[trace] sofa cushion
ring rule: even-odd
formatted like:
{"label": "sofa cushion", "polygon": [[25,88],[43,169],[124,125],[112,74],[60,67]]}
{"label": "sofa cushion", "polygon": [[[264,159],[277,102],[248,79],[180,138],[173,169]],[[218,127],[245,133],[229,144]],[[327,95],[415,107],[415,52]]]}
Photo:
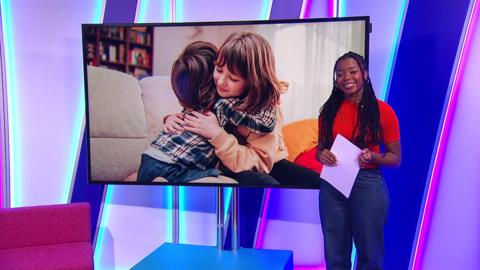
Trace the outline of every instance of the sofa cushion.
{"label": "sofa cushion", "polygon": [[311,149],[318,144],[318,121],[315,117],[311,119],[307,119],[294,122],[288,124],[283,127],[283,131],[285,144],[288,150],[288,160],[293,162],[300,154],[307,151]]}
{"label": "sofa cushion", "polygon": [[39,206],[0,209],[0,249],[25,247],[73,242],[86,242],[90,241],[90,208],[88,203],[75,203],[73,204],[61,205]]}
{"label": "sofa cushion", "polygon": [[140,88],[141,88],[148,130],[148,136],[152,139],[156,137],[163,130],[163,117],[170,114],[180,112],[182,109],[172,89],[169,76],[154,76],[152,77],[147,77],[139,81]]}
{"label": "sofa cushion", "polygon": [[123,138],[132,138],[147,137],[147,128],[143,103],[141,96],[141,91],[137,79],[128,74],[113,70],[98,67],[88,66],[87,70],[88,74],[88,91],[90,137],[96,137]]}
{"label": "sofa cushion", "polygon": [[93,269],[93,256],[92,247],[89,242],[79,242],[75,243],[67,243],[52,245],[48,245],[33,247],[6,249],[0,249],[0,269],[5,270],[29,270],[33,269],[40,270],[63,269],[74,269],[78,270],[85,269]]}

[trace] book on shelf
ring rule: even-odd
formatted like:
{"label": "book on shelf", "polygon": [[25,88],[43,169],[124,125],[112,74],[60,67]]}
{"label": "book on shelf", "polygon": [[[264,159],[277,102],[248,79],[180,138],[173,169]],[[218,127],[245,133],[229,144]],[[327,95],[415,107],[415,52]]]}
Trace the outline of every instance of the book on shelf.
{"label": "book on shelf", "polygon": [[130,49],[129,58],[129,63],[133,65],[136,65],[145,67],[149,68],[150,66],[150,54],[147,50],[140,48],[135,48],[131,50]]}
{"label": "book on shelf", "polygon": [[151,45],[151,33],[139,31],[131,31],[130,34],[130,41],[137,44],[146,45],[148,46]]}
{"label": "book on shelf", "polygon": [[147,32],[147,27],[145,26],[138,26],[134,27],[132,27],[130,28],[134,31],[141,32]]}
{"label": "book on shelf", "polygon": [[103,42],[100,41],[99,44],[99,52],[100,60],[105,61],[107,60],[107,56],[105,50]]}
{"label": "book on shelf", "polygon": [[87,43],[87,58],[90,59],[94,59],[95,57],[95,44],[93,43]]}
{"label": "book on shelf", "polygon": [[106,37],[111,39],[124,40],[125,31],[124,27],[110,27],[108,28],[100,28],[100,34],[102,37]]}
{"label": "book on shelf", "polygon": [[152,27],[127,27],[119,26],[117,27],[98,27],[86,28],[85,33],[91,33],[87,38],[86,49],[86,60],[89,65],[100,66],[133,74],[138,78],[151,75],[152,71],[152,59],[153,49],[152,45],[153,37]]}
{"label": "book on shelf", "polygon": [[109,56],[108,60],[111,62],[112,62],[116,63],[117,61],[117,47],[113,45],[109,45]]}
{"label": "book on shelf", "polygon": [[120,63],[124,63],[125,61],[125,46],[124,44],[120,44],[118,50],[118,60]]}

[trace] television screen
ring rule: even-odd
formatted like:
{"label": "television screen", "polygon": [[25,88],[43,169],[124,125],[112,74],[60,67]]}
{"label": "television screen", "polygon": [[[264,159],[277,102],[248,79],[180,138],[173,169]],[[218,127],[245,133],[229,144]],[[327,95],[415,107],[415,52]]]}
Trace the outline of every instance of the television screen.
{"label": "television screen", "polygon": [[370,27],[369,17],[348,17],[342,18],[293,20],[138,24],[82,24],[87,118],[86,127],[88,143],[89,182],[107,184],[210,185],[265,187],[319,188],[321,166],[315,158],[318,131],[317,120],[320,108],[330,95],[333,85],[333,66],[338,57],[350,51],[360,54],[368,61],[368,46]]}

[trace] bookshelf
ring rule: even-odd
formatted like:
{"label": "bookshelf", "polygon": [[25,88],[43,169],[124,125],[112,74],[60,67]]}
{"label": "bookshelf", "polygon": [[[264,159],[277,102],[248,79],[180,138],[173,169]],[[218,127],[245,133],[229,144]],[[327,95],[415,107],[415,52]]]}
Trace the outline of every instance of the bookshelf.
{"label": "bookshelf", "polygon": [[84,34],[86,49],[86,56],[88,65],[103,67],[116,70],[130,74],[138,79],[152,75],[153,53],[153,27],[123,27],[111,26],[109,27],[89,26],[84,28]]}

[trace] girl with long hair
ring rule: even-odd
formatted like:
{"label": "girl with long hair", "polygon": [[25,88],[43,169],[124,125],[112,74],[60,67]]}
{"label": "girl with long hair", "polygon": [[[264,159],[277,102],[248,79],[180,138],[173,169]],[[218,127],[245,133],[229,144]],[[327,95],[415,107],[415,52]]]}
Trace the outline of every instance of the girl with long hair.
{"label": "girl with long hair", "polygon": [[276,77],[274,56],[273,51],[266,39],[258,34],[250,32],[232,33],[220,47],[214,70],[213,77],[218,95],[225,98],[236,94],[242,101],[236,108],[247,113],[255,114],[267,107],[275,106],[276,112],[276,121],[274,131],[267,133],[253,132],[241,126],[227,125],[223,128],[218,125],[218,121],[213,114],[204,114],[198,113],[182,118],[177,114],[169,117],[166,122],[165,129],[172,131],[180,131],[184,129],[202,136],[208,139],[215,149],[215,153],[222,163],[221,169],[225,175],[234,179],[242,185],[258,186],[263,185],[282,185],[317,188],[320,183],[319,175],[312,171],[286,160],[288,153],[282,135],[283,119],[279,106],[280,95],[283,89],[282,84]]}

